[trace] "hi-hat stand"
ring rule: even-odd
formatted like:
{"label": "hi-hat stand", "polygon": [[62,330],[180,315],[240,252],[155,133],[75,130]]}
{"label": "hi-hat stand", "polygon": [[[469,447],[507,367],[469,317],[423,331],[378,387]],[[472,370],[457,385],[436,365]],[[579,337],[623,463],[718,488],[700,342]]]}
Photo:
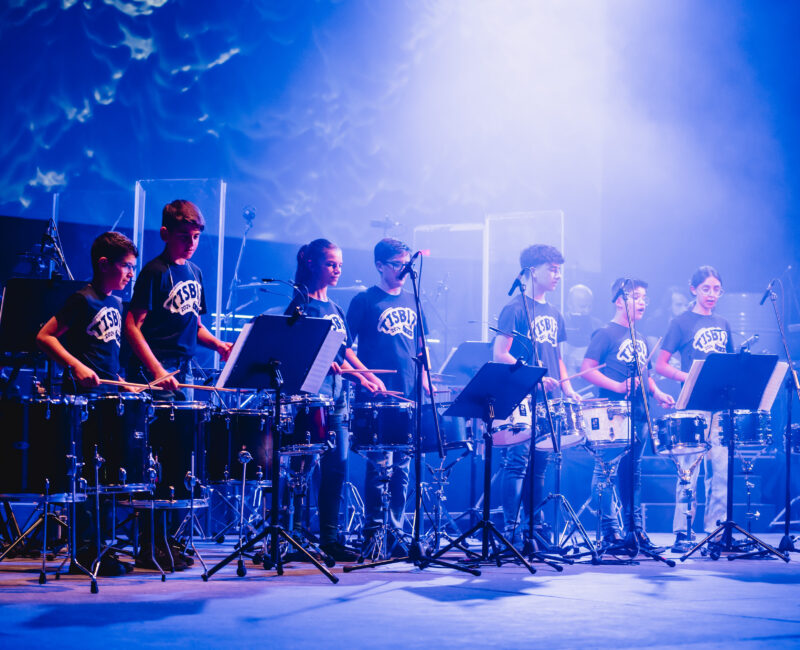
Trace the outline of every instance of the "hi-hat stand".
{"label": "hi-hat stand", "polygon": [[[711,559],[718,559],[722,553],[737,553],[742,549],[733,537],[734,530],[741,533],[756,547],[788,563],[789,557],[739,526],[733,519],[733,505],[735,449],[734,412],[740,409],[755,410],[759,408],[764,393],[776,369],[778,358],[774,355],[752,355],[743,351],[737,354],[712,353],[704,361],[694,360],[677,405],[693,410],[724,411],[728,416],[728,432],[724,426],[721,435],[728,448],[728,460],[726,520],[679,559],[684,561],[707,544]],[[754,557],[753,553],[745,553],[749,557]],[[728,559],[736,559],[733,554]]]}
{"label": "hi-hat stand", "polygon": [[269,525],[260,533],[202,574],[204,582],[234,559],[240,559],[236,574],[243,576],[246,572],[240,558],[269,536],[269,553],[264,558],[264,569],[274,568],[279,576],[284,574],[280,545],[282,541],[289,544],[300,556],[305,558],[334,584],[339,580],[279,523],[280,511],[279,486],[280,477],[281,417],[281,400],[284,393],[317,393],[344,340],[344,333],[332,330],[332,323],[326,319],[296,316],[260,315],[243,327],[217,383],[217,387],[274,389],[272,431],[272,487]]}

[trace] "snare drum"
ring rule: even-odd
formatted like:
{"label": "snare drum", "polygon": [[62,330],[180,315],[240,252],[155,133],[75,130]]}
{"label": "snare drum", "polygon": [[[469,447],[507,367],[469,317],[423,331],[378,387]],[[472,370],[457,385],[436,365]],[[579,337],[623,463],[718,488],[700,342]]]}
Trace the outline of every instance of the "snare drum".
{"label": "snare drum", "polygon": [[[245,467],[248,480],[269,480],[272,463],[272,419],[266,410],[231,409],[214,411],[211,415],[208,425],[206,468],[209,482],[216,483],[231,480],[241,482]],[[240,451],[247,451],[253,458],[245,465],[238,460]]]}
{"label": "snare drum", "polygon": [[391,450],[410,450],[413,446],[413,431],[415,412],[415,404],[407,402],[398,403],[362,403],[354,406],[351,420],[352,446],[354,450],[376,451]]}
{"label": "snare drum", "polygon": [[[451,406],[451,402],[437,403],[437,411],[439,415],[439,422],[444,450],[464,448],[468,443],[466,424],[465,418],[451,417],[446,417],[442,414]],[[438,452],[438,443],[432,415],[432,404],[425,404],[422,409],[421,446],[422,453],[429,453]]]}
{"label": "snare drum", "polygon": [[[584,423],[581,404],[571,399],[553,399],[548,401],[552,417],[555,434],[560,437],[560,444],[562,450],[580,444],[585,440]],[[550,433],[550,428],[544,403],[539,402],[536,406],[536,449],[547,451],[553,451],[553,442]]]}
{"label": "snare drum", "polygon": [[[41,495],[47,491],[50,501],[62,502],[71,501],[72,487],[71,470],[73,466],[71,459],[78,463],[83,462],[82,437],[82,425],[87,413],[87,398],[82,396],[65,396],[57,398],[37,397],[21,399],[2,400],[1,406],[3,434],[0,438],[0,494],[17,495]],[[85,484],[83,468],[77,464],[76,479],[76,500],[85,500]]]}
{"label": "snare drum", "polygon": [[189,488],[185,485],[185,480],[192,467],[192,452],[196,453],[194,474],[201,484],[205,482],[205,467],[204,463],[206,427],[210,412],[209,406],[203,402],[153,402],[153,417],[149,424],[149,440],[154,460],[158,470],[155,493],[156,499],[181,500],[188,500],[190,496]]}
{"label": "snare drum", "polygon": [[532,416],[530,408],[530,398],[525,397],[514,410],[508,418],[504,420],[498,420],[494,422],[492,437],[493,446],[504,447],[522,443],[530,440],[532,431]]}
{"label": "snare drum", "polygon": [[144,393],[110,393],[90,400],[88,406],[88,417],[83,428],[83,450],[85,462],[84,474],[91,485],[95,486],[94,458],[96,444],[99,455],[105,460],[98,470],[100,491],[148,491],[156,478],[150,459],[147,431],[149,419],[152,415],[152,398]]}
{"label": "snare drum", "polygon": [[[771,414],[767,411],[735,410],[733,414],[733,435],[736,447],[743,448],[758,448],[762,449],[768,447],[772,444],[771,422]],[[721,428],[721,445],[727,446],[731,435],[730,416],[729,412],[722,411],[715,414]]]}
{"label": "snare drum", "polygon": [[281,421],[282,427],[280,453],[286,455],[318,453],[329,447],[329,441],[333,441],[329,433],[329,417],[333,407],[332,399],[320,396],[310,396],[301,395],[285,397],[281,403]]}
{"label": "snare drum", "polygon": [[672,454],[676,455],[702,453],[711,447],[706,434],[708,427],[706,419],[699,411],[680,411],[663,416],[655,421],[652,439],[655,451],[659,454]]}
{"label": "snare drum", "polygon": [[586,439],[586,445],[592,450],[617,448],[626,446],[630,440],[630,430],[629,426],[630,418],[629,403],[622,401],[614,401],[603,399],[595,399],[582,402],[582,409]]}

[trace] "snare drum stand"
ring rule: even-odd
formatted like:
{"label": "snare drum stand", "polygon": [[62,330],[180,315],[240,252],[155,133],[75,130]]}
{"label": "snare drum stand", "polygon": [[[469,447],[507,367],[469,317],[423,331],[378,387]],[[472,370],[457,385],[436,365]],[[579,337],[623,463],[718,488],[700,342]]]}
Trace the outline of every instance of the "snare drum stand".
{"label": "snare drum stand", "polygon": [[[432,383],[428,357],[425,330],[422,325],[425,321],[420,298],[419,283],[419,276],[412,266],[417,252],[405,266],[401,274],[410,274],[413,291],[418,328],[417,355],[415,359],[416,365],[416,413],[414,433],[415,502],[412,539],[408,551],[408,557],[391,558],[370,563],[344,566],[342,571],[347,572],[370,567],[402,562],[411,564],[421,569],[431,565],[450,568],[480,576],[480,571],[439,559],[442,553],[437,553],[431,556],[426,555],[422,547],[421,534],[421,508],[422,452],[421,438],[422,434],[423,372],[427,375],[428,384],[431,388],[431,409],[438,446],[438,451],[441,458],[445,457]],[[384,517],[389,516],[386,510]]]}
{"label": "snare drum stand", "polygon": [[694,545],[695,537],[693,531],[693,524],[692,503],[695,498],[694,492],[691,487],[691,477],[694,471],[707,452],[707,450],[698,454],[688,468],[682,467],[674,455],[670,455],[676,467],[680,484],[683,488],[682,493],[682,497],[686,502],[686,541],[676,543],[672,548],[672,552],[679,552],[683,553],[691,549]]}
{"label": "snare drum stand", "polygon": [[[725,431],[725,421],[721,413],[720,418],[722,428],[721,435],[723,442],[727,441],[728,459],[726,518],[719,526],[679,559],[684,561],[698,550],[707,545],[710,558],[716,560],[724,553],[732,553],[727,559],[764,557],[770,554],[789,563],[789,556],[775,549],[739,526],[733,519],[733,507],[735,447],[734,417],[739,388],[744,380],[751,384],[757,382],[760,362],[756,357],[766,357],[766,355],[751,355],[743,351],[737,354],[728,354],[716,353],[709,356],[704,363],[708,364],[714,357],[723,358],[729,368],[722,367],[727,370],[725,382],[719,389],[726,405],[728,432]],[[734,554],[743,547],[733,539],[734,529],[743,534],[759,551]],[[763,385],[759,392],[763,394]]]}

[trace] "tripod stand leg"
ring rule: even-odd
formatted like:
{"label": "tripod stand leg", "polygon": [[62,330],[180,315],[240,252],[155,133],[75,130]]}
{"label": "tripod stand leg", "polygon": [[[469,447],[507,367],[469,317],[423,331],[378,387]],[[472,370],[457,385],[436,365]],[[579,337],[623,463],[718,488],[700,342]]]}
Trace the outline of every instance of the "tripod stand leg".
{"label": "tripod stand leg", "polygon": [[708,543],[715,537],[725,530],[726,527],[723,523],[699,542],[680,558],[680,561],[683,562],[698,550],[702,547]]}
{"label": "tripod stand leg", "polygon": [[[790,560],[788,554],[784,554],[742,528],[734,522],[730,522],[729,526],[740,532],[758,547],[762,548],[763,550],[757,553],[769,553],[774,555],[778,558],[788,563]],[[749,553],[745,554],[727,556],[729,560],[741,559],[748,556],[752,557],[753,555]]]}
{"label": "tripod stand leg", "polygon": [[301,545],[295,538],[282,528],[275,525],[273,533],[277,537],[279,536],[286,540],[297,552],[305,556],[307,560],[316,566],[318,570],[322,573],[334,584],[338,583],[339,579],[335,576]]}

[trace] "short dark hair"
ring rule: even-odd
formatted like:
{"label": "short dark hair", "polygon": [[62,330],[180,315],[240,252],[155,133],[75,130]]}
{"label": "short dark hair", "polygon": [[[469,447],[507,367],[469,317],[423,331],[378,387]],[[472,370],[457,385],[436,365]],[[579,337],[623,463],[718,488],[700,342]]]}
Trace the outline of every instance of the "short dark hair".
{"label": "short dark hair", "polygon": [[90,254],[93,272],[96,276],[99,272],[99,261],[103,256],[113,263],[119,261],[127,255],[133,255],[138,258],[138,250],[132,241],[121,233],[113,231],[108,231],[98,236],[93,242],[90,250]]}
{"label": "short dark hair", "polygon": [[632,291],[638,288],[647,289],[649,285],[645,280],[625,278],[620,277],[613,282],[611,288],[611,301],[612,303],[616,302],[616,296],[621,287],[625,284],[628,291]]}
{"label": "short dark hair", "polygon": [[162,212],[162,227],[166,227],[168,231],[172,232],[181,226],[186,225],[199,229],[202,233],[205,227],[205,220],[199,208],[193,203],[187,200],[181,199],[177,199],[165,205]]}
{"label": "short dark hair", "polygon": [[374,262],[384,262],[397,255],[401,255],[405,253],[410,253],[410,249],[406,244],[399,240],[394,238],[383,238],[374,246]]}
{"label": "short dark hair", "polygon": [[564,263],[564,258],[560,251],[553,246],[540,244],[536,244],[524,249],[520,254],[520,266],[523,270],[532,267],[536,267],[545,264],[558,264],[560,265]]}

